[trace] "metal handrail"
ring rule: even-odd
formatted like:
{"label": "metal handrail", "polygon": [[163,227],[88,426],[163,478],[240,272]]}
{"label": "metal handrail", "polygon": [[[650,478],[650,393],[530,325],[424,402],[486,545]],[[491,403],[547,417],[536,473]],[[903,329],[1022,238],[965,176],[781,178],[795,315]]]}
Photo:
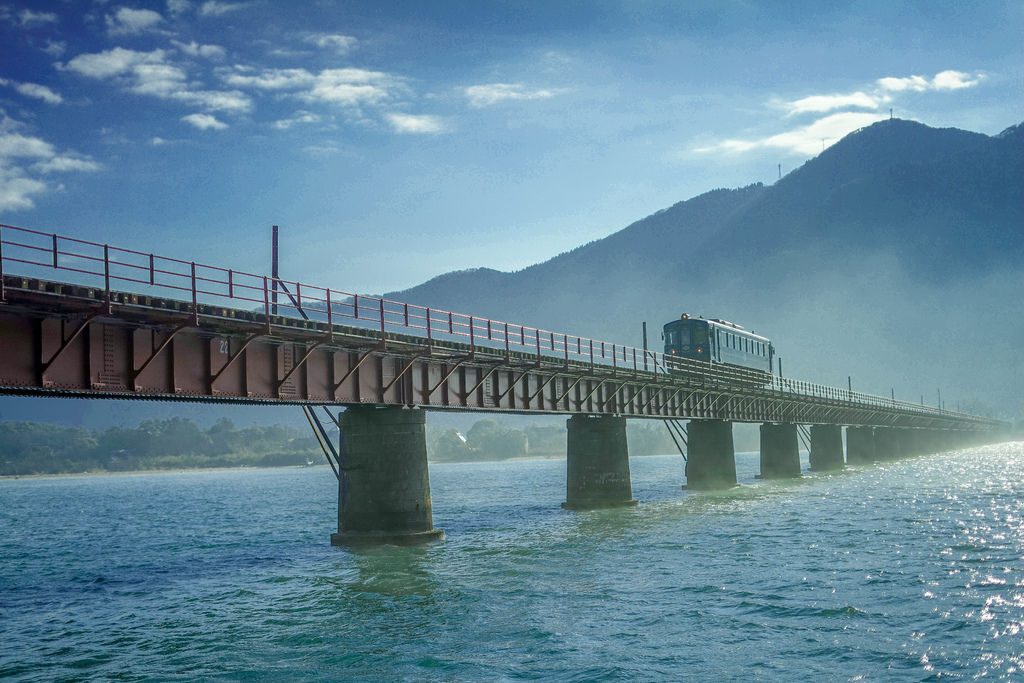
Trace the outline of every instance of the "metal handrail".
{"label": "metal handrail", "polygon": [[[174,297],[188,295],[197,312],[199,304],[230,305],[261,310],[275,326],[300,328],[300,316],[330,325],[344,324],[370,329],[382,335],[402,331],[429,341],[467,341],[472,349],[522,353],[540,359],[585,363],[616,371],[670,375],[676,380],[707,384],[751,384],[749,371],[668,355],[655,351],[523,325],[317,286],[143,252],[0,223],[0,280],[14,266],[55,270],[101,280],[108,297],[113,286],[135,288],[134,294],[170,292]],[[773,375],[759,388],[856,405],[879,407],[894,412],[978,420],[975,416]],[[4,293],[0,283],[0,301]]]}

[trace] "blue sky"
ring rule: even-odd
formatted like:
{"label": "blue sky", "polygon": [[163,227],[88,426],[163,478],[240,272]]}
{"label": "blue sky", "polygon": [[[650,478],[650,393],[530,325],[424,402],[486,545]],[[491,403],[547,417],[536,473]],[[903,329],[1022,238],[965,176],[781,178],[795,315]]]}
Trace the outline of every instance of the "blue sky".
{"label": "blue sky", "polygon": [[374,293],[408,287],[445,271],[480,266],[516,270],[617,230],[638,218],[711,189],[774,181],[850,131],[890,115],[991,134],[1024,120],[1024,2],[1003,2],[740,2],[575,1],[555,2],[291,2],[204,0],[133,1],[0,3],[0,222],[255,272],[269,271],[269,225],[282,226],[282,276],[345,291]]}

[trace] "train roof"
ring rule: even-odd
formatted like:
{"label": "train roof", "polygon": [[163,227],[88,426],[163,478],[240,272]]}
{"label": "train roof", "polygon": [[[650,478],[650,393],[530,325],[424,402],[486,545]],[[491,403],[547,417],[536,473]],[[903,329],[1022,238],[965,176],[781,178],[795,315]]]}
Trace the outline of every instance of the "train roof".
{"label": "train roof", "polygon": [[713,327],[727,328],[735,333],[770,344],[770,339],[748,330],[737,324],[721,319],[717,319],[691,318],[687,317],[672,321],[668,324],[685,321],[695,321],[704,322]]}

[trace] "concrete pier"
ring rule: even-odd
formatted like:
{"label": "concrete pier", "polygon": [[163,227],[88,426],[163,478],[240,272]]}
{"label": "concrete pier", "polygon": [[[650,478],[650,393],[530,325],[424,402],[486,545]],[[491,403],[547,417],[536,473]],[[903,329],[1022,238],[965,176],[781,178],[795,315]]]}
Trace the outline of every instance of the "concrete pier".
{"label": "concrete pier", "polygon": [[386,543],[407,544],[444,538],[444,531],[433,528],[425,436],[425,414],[422,410],[393,407],[356,406],[348,408],[340,417],[343,442],[343,469],[339,485],[338,532],[330,536],[333,545],[353,545]]}
{"label": "concrete pier", "polygon": [[846,458],[848,464],[870,464],[876,461],[874,428],[869,426],[848,426],[846,432],[847,449]]}
{"label": "concrete pier", "polygon": [[685,472],[687,481],[685,488],[692,490],[709,490],[730,488],[737,485],[732,426],[731,422],[720,420],[693,420],[688,423],[688,458]]}
{"label": "concrete pier", "polygon": [[899,434],[900,430],[892,427],[875,427],[875,439],[876,461],[886,461],[897,460],[904,456],[902,440]]}
{"label": "concrete pier", "polygon": [[760,478],[772,479],[797,477],[801,475],[797,428],[796,424],[781,424],[765,423],[760,426]]}
{"label": "concrete pier", "polygon": [[634,505],[638,502],[632,498],[626,432],[626,418],[617,416],[574,415],[567,420],[567,495],[562,507],[576,510],[615,507]]}
{"label": "concrete pier", "polygon": [[817,471],[839,470],[843,468],[845,463],[842,441],[842,428],[838,425],[810,425],[810,470]]}
{"label": "concrete pier", "polygon": [[920,430],[908,428],[898,429],[898,436],[901,446],[901,450],[903,457],[912,457],[924,454],[923,445],[920,435]]}

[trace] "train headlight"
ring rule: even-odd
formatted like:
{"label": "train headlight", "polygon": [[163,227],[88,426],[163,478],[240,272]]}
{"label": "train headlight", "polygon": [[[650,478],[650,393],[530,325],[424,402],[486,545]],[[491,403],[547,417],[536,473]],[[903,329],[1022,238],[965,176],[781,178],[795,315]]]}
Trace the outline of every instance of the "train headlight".
{"label": "train headlight", "polygon": [[702,351],[702,347],[698,347],[697,349],[697,353],[701,353]]}

